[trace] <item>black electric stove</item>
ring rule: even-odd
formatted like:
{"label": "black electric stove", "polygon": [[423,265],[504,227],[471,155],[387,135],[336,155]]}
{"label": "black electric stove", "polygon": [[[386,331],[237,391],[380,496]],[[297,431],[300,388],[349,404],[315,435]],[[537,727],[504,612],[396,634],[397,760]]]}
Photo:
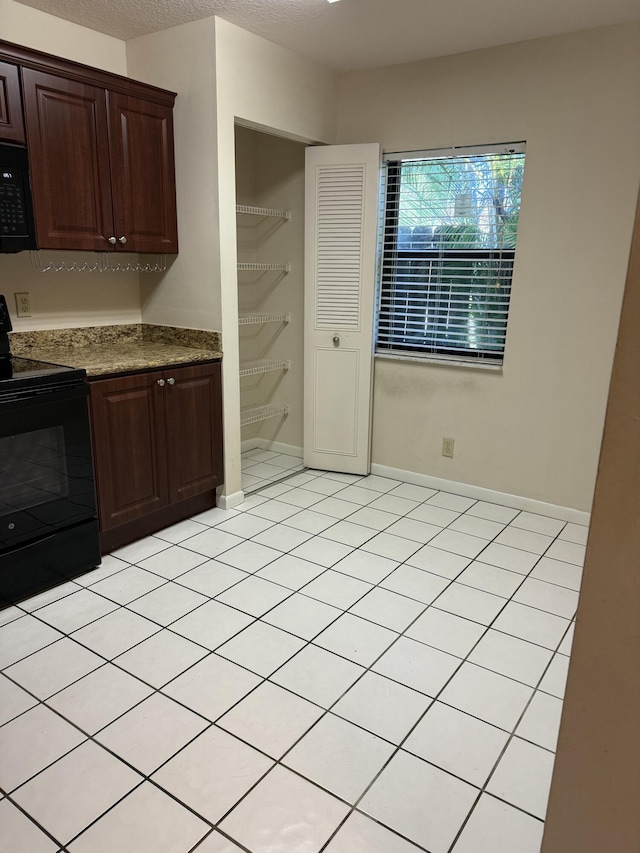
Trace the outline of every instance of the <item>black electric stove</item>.
{"label": "black electric stove", "polygon": [[88,392],[84,370],[14,356],[10,353],[8,333],[11,323],[4,298],[0,295],[0,607],[18,601],[87,571],[100,563],[99,537],[88,409]]}
{"label": "black electric stove", "polygon": [[74,383],[84,380],[87,372],[83,369],[59,365],[6,354],[8,355],[0,355],[0,396],[15,391],[22,391],[29,388],[48,387],[52,385]]}

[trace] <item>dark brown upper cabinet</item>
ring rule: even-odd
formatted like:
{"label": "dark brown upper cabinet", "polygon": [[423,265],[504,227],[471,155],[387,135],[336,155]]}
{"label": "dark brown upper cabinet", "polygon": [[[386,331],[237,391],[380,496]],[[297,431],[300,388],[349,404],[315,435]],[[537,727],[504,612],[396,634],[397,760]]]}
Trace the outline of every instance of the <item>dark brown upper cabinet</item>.
{"label": "dark brown upper cabinet", "polygon": [[172,116],[171,108],[130,96],[109,92],[110,154],[115,230],[119,246],[130,251],[172,253],[177,253],[177,233]]}
{"label": "dark brown upper cabinet", "polygon": [[[172,112],[174,93],[0,41],[0,73],[7,57],[20,67],[27,147],[29,155],[37,247],[45,249],[171,253],[178,252]],[[0,128],[4,113],[0,99]]]}
{"label": "dark brown upper cabinet", "polygon": [[25,143],[25,137],[19,79],[19,70],[16,65],[0,61],[0,140],[15,143]]}
{"label": "dark brown upper cabinet", "polygon": [[115,235],[112,201],[109,141],[105,90],[29,69],[23,69],[24,100],[37,242],[39,248],[107,251],[115,244],[109,240]]}

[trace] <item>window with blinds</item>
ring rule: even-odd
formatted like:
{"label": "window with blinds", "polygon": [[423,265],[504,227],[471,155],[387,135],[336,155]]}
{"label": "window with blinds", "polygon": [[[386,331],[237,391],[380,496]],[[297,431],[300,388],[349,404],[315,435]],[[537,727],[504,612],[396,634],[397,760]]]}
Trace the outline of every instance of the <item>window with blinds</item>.
{"label": "window with blinds", "polygon": [[385,159],[385,186],[376,352],[383,354],[461,359],[481,359],[501,364],[504,353],[525,158],[524,143],[489,147],[388,155]]}

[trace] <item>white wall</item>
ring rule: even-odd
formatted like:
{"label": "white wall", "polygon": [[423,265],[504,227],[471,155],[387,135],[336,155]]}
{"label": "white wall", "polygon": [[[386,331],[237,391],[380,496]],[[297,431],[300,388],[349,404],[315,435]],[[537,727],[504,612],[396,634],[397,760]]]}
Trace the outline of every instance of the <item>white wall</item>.
{"label": "white wall", "polygon": [[[141,322],[140,297],[137,274],[85,273],[39,273],[32,268],[28,253],[22,252],[14,255],[0,254],[0,292],[6,296],[15,331],[47,328]],[[9,0],[0,0],[0,37],[5,40],[123,75],[127,73],[124,42]],[[31,294],[32,318],[16,319],[14,293],[25,291]],[[42,253],[47,257],[54,257],[53,253]]]}
{"label": "white wall", "polygon": [[335,142],[334,78],[331,72],[321,66],[216,17],[215,25],[218,185],[221,303],[224,358],[223,365],[225,465],[225,496],[240,493],[240,460],[241,440],[239,410],[240,400],[238,371],[239,359],[236,232],[234,154],[234,124],[236,120],[272,130],[281,135],[308,141]]}
{"label": "white wall", "polygon": [[64,20],[60,18],[10,0],[0,0],[0,38],[7,41],[95,67],[114,73],[127,76],[125,42],[115,38]]}
{"label": "white wall", "polygon": [[171,259],[171,264],[166,273],[150,276],[142,281],[142,318],[147,322],[219,331],[221,326],[218,237],[215,87],[215,20],[211,17],[127,41],[127,63],[130,76],[178,93],[174,109],[174,136],[176,167],[179,255]]}
{"label": "white wall", "polygon": [[[373,462],[584,510],[590,508],[640,174],[640,25],[629,25],[540,40],[417,63],[346,75],[338,79],[338,142],[380,141],[386,151],[401,151],[526,139],[527,160],[506,352],[503,373],[377,359],[374,384]],[[455,459],[441,457],[442,436],[456,437]]]}

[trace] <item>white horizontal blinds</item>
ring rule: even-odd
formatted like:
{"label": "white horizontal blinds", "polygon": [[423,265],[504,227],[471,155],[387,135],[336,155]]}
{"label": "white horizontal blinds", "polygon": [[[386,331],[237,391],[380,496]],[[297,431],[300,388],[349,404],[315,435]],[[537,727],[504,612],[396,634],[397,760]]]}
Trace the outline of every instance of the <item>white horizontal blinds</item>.
{"label": "white horizontal blinds", "polygon": [[317,246],[316,269],[316,329],[359,329],[364,193],[365,165],[328,165],[317,167]]}
{"label": "white horizontal blinds", "polygon": [[390,155],[386,167],[386,193],[382,240],[382,264],[377,336],[377,352],[434,353],[457,356],[501,360],[504,352],[524,164],[523,145],[514,150],[464,153],[412,158],[405,155]]}

